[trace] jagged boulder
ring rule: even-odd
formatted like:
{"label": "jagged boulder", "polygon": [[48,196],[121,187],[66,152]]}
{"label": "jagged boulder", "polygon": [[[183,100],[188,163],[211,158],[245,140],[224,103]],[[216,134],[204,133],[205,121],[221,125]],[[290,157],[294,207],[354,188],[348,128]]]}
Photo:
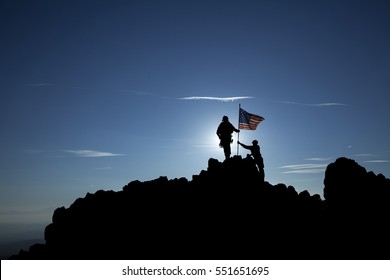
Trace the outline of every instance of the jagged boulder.
{"label": "jagged boulder", "polygon": [[372,256],[380,257],[385,256],[388,258],[390,247],[389,238],[390,232],[386,222],[390,217],[390,180],[385,178],[382,174],[375,175],[372,171],[368,172],[354,160],[343,157],[338,159],[333,163],[329,164],[325,172],[324,187],[324,196],[327,206],[327,224],[328,229],[326,237],[328,243],[334,242],[329,247],[336,247],[340,250],[347,251],[355,258],[362,258]]}
{"label": "jagged boulder", "polygon": [[324,196],[329,207],[333,210],[340,212],[349,212],[361,215],[365,213],[369,213],[379,215],[382,213],[389,213],[390,184],[390,180],[385,178],[382,174],[375,175],[372,171],[368,172],[354,160],[343,157],[337,159],[334,163],[329,164],[325,172],[324,187]]}

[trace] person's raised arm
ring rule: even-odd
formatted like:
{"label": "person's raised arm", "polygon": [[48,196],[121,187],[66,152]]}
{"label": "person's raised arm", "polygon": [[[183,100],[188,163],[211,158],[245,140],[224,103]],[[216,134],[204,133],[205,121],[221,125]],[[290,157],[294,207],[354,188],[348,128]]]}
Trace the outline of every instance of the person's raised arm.
{"label": "person's raised arm", "polygon": [[239,141],[236,142],[241,145],[243,148],[251,150],[250,149],[250,147],[244,144]]}

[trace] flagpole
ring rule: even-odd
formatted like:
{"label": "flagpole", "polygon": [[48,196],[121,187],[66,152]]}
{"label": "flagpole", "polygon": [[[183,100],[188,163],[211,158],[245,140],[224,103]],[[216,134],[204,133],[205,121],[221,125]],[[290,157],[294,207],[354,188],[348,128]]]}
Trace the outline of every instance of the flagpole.
{"label": "flagpole", "polygon": [[[239,143],[239,138],[240,132],[238,132],[237,148],[237,157],[239,154],[239,146],[238,141]],[[240,115],[240,110],[241,106],[239,102],[239,111],[238,120],[238,124],[237,128],[239,129],[239,125]]]}

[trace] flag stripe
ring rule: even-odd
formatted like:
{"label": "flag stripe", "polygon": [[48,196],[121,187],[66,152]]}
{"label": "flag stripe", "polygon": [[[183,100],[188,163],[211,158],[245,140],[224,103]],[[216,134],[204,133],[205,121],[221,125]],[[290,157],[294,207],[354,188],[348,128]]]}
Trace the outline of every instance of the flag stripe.
{"label": "flag stripe", "polygon": [[264,120],[264,118],[260,116],[246,112],[246,111],[240,108],[239,115],[239,129],[255,130],[260,122]]}

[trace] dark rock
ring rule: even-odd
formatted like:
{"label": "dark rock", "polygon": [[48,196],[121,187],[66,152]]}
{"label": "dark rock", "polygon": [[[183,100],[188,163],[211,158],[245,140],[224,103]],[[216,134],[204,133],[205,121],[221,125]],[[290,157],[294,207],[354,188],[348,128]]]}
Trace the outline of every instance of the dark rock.
{"label": "dark rock", "polygon": [[147,182],[133,181],[123,187],[123,191],[116,192],[100,190],[93,194],[87,193],[84,198],[79,198],[68,208],[60,207],[53,212],[53,221],[45,230],[45,244],[35,244],[27,251],[22,251],[9,259],[237,259],[390,259],[389,231],[385,225],[390,212],[389,203],[390,180],[366,170],[351,159],[340,158],[328,166],[325,175],[324,201],[319,194],[312,195],[307,191],[297,192],[293,187],[282,184],[272,185],[262,180],[252,159],[237,156],[221,162],[209,158],[207,170],[203,170],[189,181],[185,178],[170,180],[163,176]]}

